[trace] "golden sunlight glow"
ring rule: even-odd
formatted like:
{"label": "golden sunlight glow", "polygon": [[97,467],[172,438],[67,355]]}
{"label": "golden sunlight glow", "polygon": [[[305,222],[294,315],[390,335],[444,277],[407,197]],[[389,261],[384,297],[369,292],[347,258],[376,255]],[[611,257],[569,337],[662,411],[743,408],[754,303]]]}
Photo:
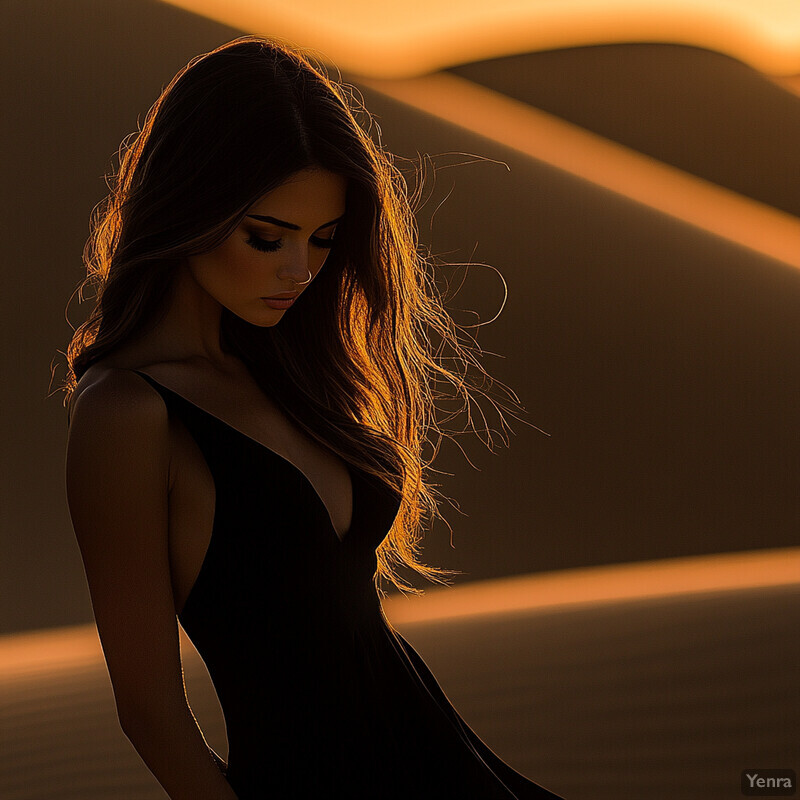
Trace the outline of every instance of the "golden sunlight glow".
{"label": "golden sunlight glow", "polygon": [[49,674],[56,664],[60,670],[82,672],[102,662],[102,649],[95,625],[91,624],[13,634],[0,637],[0,682],[23,678],[33,678]]}
{"label": "golden sunlight glow", "polygon": [[363,80],[362,84],[424,112],[466,129],[718,236],[800,269],[800,218],[729,190],[588,131],[542,111],[451,74],[437,74],[410,80]]}
{"label": "golden sunlight glow", "polygon": [[[57,628],[32,631],[0,636],[0,685],[7,687],[16,683],[21,684],[51,679],[54,673],[79,675],[98,670],[102,673],[102,680],[108,681],[108,674],[98,633],[95,624],[83,624]],[[194,653],[194,648],[183,629],[179,625],[178,629],[182,652]]]}
{"label": "golden sunlight glow", "polygon": [[[704,592],[765,588],[800,584],[800,547],[795,547],[668,559],[557,571],[493,580],[471,582],[460,586],[427,589],[423,597],[395,596],[381,601],[387,617],[393,625],[432,623],[489,615],[523,613],[573,608],[601,603],[633,601],[648,598],[688,595]],[[0,636],[0,684],[41,679],[57,671],[79,673],[94,669],[105,670],[101,646],[95,625],[90,624]],[[193,649],[183,630],[179,627],[181,647],[190,653]]]}
{"label": "golden sunlight glow", "polygon": [[742,590],[800,584],[800,547],[676,558],[596,567],[572,569],[486,581],[473,582],[462,586],[428,589],[421,598],[401,596],[383,599],[383,605],[387,618],[395,625],[430,623],[487,615],[542,611],[560,608],[567,609],[583,605],[731,590]]}
{"label": "golden sunlight glow", "polygon": [[787,91],[800,96],[800,74],[796,75],[784,76],[769,76],[773,82],[780,86]]}
{"label": "golden sunlight glow", "polygon": [[372,0],[295,0],[164,0],[169,3],[249,33],[276,36],[319,52],[344,70],[360,75],[386,78],[411,77],[468,62],[533,51],[596,44],[630,42],[675,43],[705,48],[732,56],[766,73],[786,75],[800,72],[800,2],[796,0],[496,0],[490,3],[479,0],[405,0],[401,2],[376,2]]}

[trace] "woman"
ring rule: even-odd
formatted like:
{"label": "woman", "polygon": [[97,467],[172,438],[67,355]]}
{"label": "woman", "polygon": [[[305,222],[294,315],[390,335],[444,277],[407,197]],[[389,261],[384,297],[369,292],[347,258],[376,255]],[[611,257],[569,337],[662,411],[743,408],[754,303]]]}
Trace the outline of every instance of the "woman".
{"label": "woman", "polygon": [[[381,578],[414,592],[396,570],[405,566],[442,583],[450,571],[423,565],[417,555],[422,516],[436,514],[435,492],[424,480],[421,446],[437,427],[432,415],[438,384],[449,381],[467,404],[489,379],[440,303],[425,260],[418,256],[411,208],[391,159],[355,120],[356,104],[303,55],[263,38],[248,36],[192,60],[164,90],[123,155],[110,195],[96,212],[86,254],[90,283],[97,287],[97,305],[68,348],[70,430],[67,457],[67,493],[122,729],[172,800],[253,800],[263,798],[556,798],[503,763],[462,721],[422,660],[381,614]],[[229,745],[227,764],[209,748],[185,700],[176,615],[209,668],[225,716]],[[441,347],[449,348],[455,368],[446,367]]]}

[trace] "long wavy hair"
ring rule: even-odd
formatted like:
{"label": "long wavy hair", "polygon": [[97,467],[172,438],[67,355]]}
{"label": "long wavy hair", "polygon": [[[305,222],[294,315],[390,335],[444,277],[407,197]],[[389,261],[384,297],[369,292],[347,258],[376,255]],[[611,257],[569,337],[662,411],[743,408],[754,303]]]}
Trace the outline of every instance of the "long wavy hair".
{"label": "long wavy hair", "polygon": [[[88,272],[78,291],[81,300],[86,287],[95,289],[95,303],[86,321],[76,329],[67,349],[66,407],[70,410],[77,382],[90,365],[142,334],[167,310],[180,259],[214,250],[233,232],[253,203],[301,169],[320,167],[347,179],[346,213],[323,269],[302,295],[303,314],[288,311],[275,327],[255,327],[223,308],[221,323],[222,347],[245,362],[256,381],[305,432],[352,464],[377,478],[399,501],[398,517],[377,552],[376,589],[385,578],[403,592],[422,594],[398,573],[400,566],[412,569],[432,581],[446,584],[457,571],[426,565],[419,560],[422,530],[438,516],[441,494],[425,476],[444,436],[437,399],[448,398],[449,416],[470,411],[478,393],[489,399],[507,428],[501,409],[523,411],[514,393],[483,370],[476,340],[451,319],[435,279],[436,260],[419,247],[413,208],[418,190],[410,191],[394,159],[373,136],[374,123],[351,87],[331,79],[323,65],[302,51],[265,37],[243,36],[191,60],[164,89],[140,126],[120,147],[118,170],[108,180],[110,193],[94,210],[83,258]],[[510,405],[492,398],[492,386],[501,388]],[[422,450],[433,444],[433,456],[426,462]]]}

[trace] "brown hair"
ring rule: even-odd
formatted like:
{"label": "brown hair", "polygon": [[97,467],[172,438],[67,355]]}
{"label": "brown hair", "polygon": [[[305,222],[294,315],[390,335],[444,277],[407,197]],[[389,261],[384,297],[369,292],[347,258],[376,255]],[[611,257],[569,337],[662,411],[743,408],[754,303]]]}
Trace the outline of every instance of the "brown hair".
{"label": "brown hair", "polygon": [[[522,410],[514,394],[484,371],[476,341],[449,316],[435,282],[435,260],[421,253],[409,190],[391,155],[370,137],[371,120],[354,96],[306,54],[264,37],[244,36],[193,59],[170,81],[146,116],[140,131],[122,145],[118,170],[107,198],[95,209],[84,257],[88,274],[79,289],[95,288],[95,303],[87,320],[76,329],[67,350],[66,403],[69,407],[77,381],[90,365],[144,332],[167,309],[177,265],[183,257],[211,251],[229,236],[255,201],[301,169],[318,166],[347,178],[346,214],[324,268],[302,296],[306,313],[299,319],[288,312],[275,327],[255,327],[223,308],[221,323],[222,346],[242,359],[261,386],[301,428],[352,464],[379,478],[400,500],[399,515],[378,551],[377,589],[384,577],[406,592],[421,593],[398,574],[397,567],[405,566],[440,584],[457,571],[428,566],[418,559],[423,521],[438,517],[438,491],[425,478],[424,445],[435,436],[434,457],[445,434],[436,418],[437,400],[448,396],[460,402],[474,432],[471,410],[477,392],[499,409],[489,390],[495,385],[506,391],[512,410]],[[363,128],[356,116],[367,117]]]}

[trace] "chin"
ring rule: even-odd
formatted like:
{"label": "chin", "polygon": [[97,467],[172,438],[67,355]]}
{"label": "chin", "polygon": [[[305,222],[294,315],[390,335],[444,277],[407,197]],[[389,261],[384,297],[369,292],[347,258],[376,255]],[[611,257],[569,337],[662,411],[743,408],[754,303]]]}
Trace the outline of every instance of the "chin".
{"label": "chin", "polygon": [[282,312],[269,321],[263,315],[257,317],[253,315],[243,315],[231,310],[232,314],[241,320],[255,327],[264,328],[273,327],[278,324],[283,316]]}
{"label": "chin", "polygon": [[270,321],[259,320],[257,321],[253,321],[250,323],[257,327],[264,328],[275,327],[279,323],[282,316],[276,320]]}

